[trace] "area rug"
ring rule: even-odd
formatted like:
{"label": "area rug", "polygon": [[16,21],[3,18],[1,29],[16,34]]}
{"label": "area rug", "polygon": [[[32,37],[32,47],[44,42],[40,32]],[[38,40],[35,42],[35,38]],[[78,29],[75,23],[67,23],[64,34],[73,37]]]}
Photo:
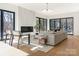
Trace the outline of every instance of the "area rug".
{"label": "area rug", "polygon": [[31,49],[29,50],[34,51],[40,51],[47,52],[51,50],[53,47],[54,49],[54,46],[44,45],[36,44],[31,42],[29,46],[27,43],[29,42],[25,42]]}
{"label": "area rug", "polygon": [[55,47],[44,45],[42,46],[33,47],[31,50],[33,51],[34,50],[38,50],[36,51],[40,50],[39,51],[47,52],[51,50],[51,49]]}

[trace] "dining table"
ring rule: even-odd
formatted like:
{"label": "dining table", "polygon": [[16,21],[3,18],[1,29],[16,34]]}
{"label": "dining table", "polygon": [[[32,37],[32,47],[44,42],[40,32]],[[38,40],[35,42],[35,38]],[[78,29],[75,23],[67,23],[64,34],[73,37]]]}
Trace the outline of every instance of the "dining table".
{"label": "dining table", "polygon": [[[15,36],[16,36],[20,37],[18,38],[18,42],[17,46],[19,49],[20,41],[24,35],[25,36],[28,38],[28,45],[30,45],[30,33],[21,33],[20,31],[20,34],[12,34],[14,33],[10,34],[6,34],[6,36],[5,43],[6,43],[8,35],[12,36],[11,37],[9,42],[12,44],[10,44],[12,47],[13,41]],[[15,32],[17,32],[16,30]]]}

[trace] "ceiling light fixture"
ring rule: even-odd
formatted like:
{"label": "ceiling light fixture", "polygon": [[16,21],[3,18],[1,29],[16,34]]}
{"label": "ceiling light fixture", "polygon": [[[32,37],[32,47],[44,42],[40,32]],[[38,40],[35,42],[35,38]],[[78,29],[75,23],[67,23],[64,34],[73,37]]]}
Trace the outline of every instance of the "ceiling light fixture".
{"label": "ceiling light fixture", "polygon": [[43,13],[46,15],[48,15],[52,13],[53,11],[50,9],[49,8],[48,3],[46,3],[46,8],[42,10],[42,14]]}

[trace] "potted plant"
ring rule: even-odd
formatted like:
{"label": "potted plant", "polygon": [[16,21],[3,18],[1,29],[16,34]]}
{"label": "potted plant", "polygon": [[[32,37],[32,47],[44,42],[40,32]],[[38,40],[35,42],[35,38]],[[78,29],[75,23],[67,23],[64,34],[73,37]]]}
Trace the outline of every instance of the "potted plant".
{"label": "potted plant", "polygon": [[39,24],[36,24],[34,27],[37,33],[38,31],[39,33]]}

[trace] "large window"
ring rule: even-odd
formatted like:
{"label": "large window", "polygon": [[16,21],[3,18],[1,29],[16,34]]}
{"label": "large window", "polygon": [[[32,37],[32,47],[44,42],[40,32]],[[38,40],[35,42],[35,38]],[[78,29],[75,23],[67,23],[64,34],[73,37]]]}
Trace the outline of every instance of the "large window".
{"label": "large window", "polygon": [[60,20],[61,19],[50,19],[50,24],[49,22],[50,26],[50,30],[60,29],[60,23],[61,25]]}
{"label": "large window", "polygon": [[73,34],[73,17],[65,17],[67,18],[62,18],[54,19],[50,19],[50,24],[49,22],[50,26],[50,30],[60,29],[64,29],[62,30],[68,34]]}
{"label": "large window", "polygon": [[0,37],[2,41],[5,34],[6,30],[11,30],[11,31],[15,29],[15,12],[5,10],[1,10],[0,8]]}
{"label": "large window", "polygon": [[37,19],[36,24],[37,22],[37,26],[39,23],[39,31],[46,31],[47,29],[47,19],[36,17]]}

